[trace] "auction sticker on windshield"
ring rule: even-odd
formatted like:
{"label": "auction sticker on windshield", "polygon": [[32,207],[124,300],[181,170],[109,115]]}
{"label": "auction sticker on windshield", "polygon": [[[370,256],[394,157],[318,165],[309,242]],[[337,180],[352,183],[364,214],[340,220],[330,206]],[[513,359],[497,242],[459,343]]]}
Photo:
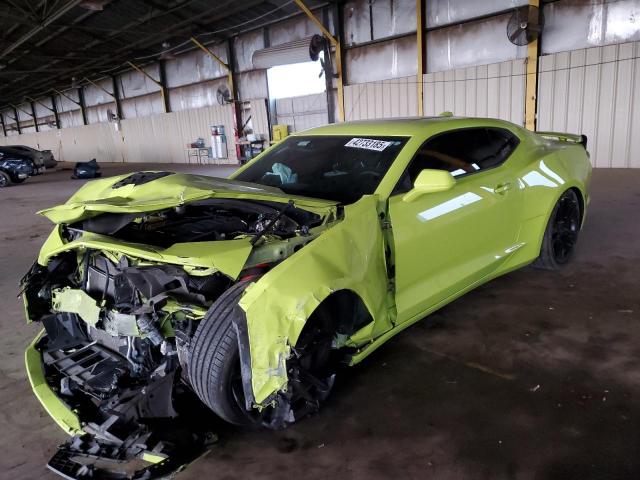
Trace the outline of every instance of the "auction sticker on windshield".
{"label": "auction sticker on windshield", "polygon": [[381,151],[385,150],[388,146],[392,144],[393,142],[372,139],[360,138],[353,138],[345,144],[345,147],[359,148],[364,149],[376,151]]}

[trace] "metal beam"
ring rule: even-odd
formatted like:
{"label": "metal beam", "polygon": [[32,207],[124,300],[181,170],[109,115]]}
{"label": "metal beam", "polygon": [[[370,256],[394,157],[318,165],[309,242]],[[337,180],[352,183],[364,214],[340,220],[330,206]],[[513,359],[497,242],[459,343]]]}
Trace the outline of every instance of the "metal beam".
{"label": "metal beam", "polygon": [[55,96],[51,95],[52,109],[54,116],[57,129],[61,129],[61,124],[57,108]]}
{"label": "metal beam", "polygon": [[16,112],[16,116],[17,115],[17,111],[20,111],[25,114],[33,117],[33,114],[13,104],[10,104]]}
{"label": "metal beam", "polygon": [[38,120],[35,107],[35,104],[32,100],[30,103],[32,115],[36,132],[39,132]]}
{"label": "metal beam", "polygon": [[234,108],[234,112],[236,135],[236,139],[244,134],[243,129],[242,111],[241,104],[238,100],[239,94],[236,77],[233,74],[236,64],[235,50],[232,37],[227,39],[228,55],[228,82],[230,82],[230,88],[232,96]]}
{"label": "metal beam", "polygon": [[123,119],[123,114],[121,102],[119,89],[116,76],[112,76],[112,82],[116,107],[116,113],[118,117],[118,119]]}
{"label": "metal beam", "polygon": [[231,92],[231,95],[234,100],[236,99],[235,82],[233,75],[233,72],[231,67],[221,59],[211,50],[200,42],[194,37],[191,37],[191,42],[203,51],[215,61],[221,65],[227,71],[228,83],[229,88]]}
{"label": "metal beam", "polygon": [[61,91],[54,89],[52,89],[54,92],[66,98],[73,103],[81,107],[82,107],[81,103],[75,100],[71,97],[67,95]]}
{"label": "metal beam", "polygon": [[37,103],[38,104],[50,111],[53,112],[55,110],[49,107],[45,104],[36,99],[32,98],[33,97],[26,96],[25,98],[31,102]]}
{"label": "metal beam", "polygon": [[165,113],[171,112],[171,108],[169,95],[167,87],[167,80],[165,66],[165,60],[159,60],[158,63],[159,67],[160,87],[161,87],[162,97]]}
{"label": "metal beam", "polygon": [[114,93],[110,92],[93,81],[86,77],[83,79],[85,80],[92,85],[108,95],[115,99],[115,97]]}
{"label": "metal beam", "polygon": [[84,95],[84,91],[82,86],[81,86],[77,89],[78,93],[79,103],[81,111],[81,113],[84,125],[88,125],[88,121],[86,111],[86,105]]}
{"label": "metal beam", "polygon": [[127,64],[137,71],[145,76],[155,83],[155,84],[159,86],[163,104],[165,109],[165,113],[169,113],[168,104],[168,100],[166,97],[166,89],[161,80],[157,80],[141,68],[136,65],[130,61],[127,61]]}
{"label": "metal beam", "polygon": [[416,0],[416,24],[417,28],[416,32],[417,42],[417,78],[418,110],[418,116],[424,116],[424,94],[423,75],[425,72],[425,37],[424,33],[425,27],[425,5],[427,0]]}
{"label": "metal beam", "polygon": [[339,118],[342,123],[345,119],[344,102],[344,90],[342,66],[342,40],[333,36],[323,24],[305,4],[302,0],[294,0],[294,2],[305,14],[320,30],[327,39],[333,44],[335,50],[337,81],[337,86]]}
{"label": "metal beam", "polygon": [[33,28],[11,44],[0,53],[0,58],[2,58],[13,51],[31,38],[39,33],[56,20],[61,17],[73,8],[79,4],[83,0],[71,0],[60,8],[60,9],[53,13],[47,18],[43,20],[41,24]]}
{"label": "metal beam", "polygon": [[[540,39],[538,37],[527,46],[526,75],[525,117],[525,126],[528,130],[535,131],[536,127],[537,88],[538,78],[538,67],[539,45]],[[539,8],[539,0],[529,0],[529,6],[534,6]]]}
{"label": "metal beam", "polygon": [[4,120],[4,117],[1,111],[0,112],[0,122],[4,136],[7,137],[7,132]]}
{"label": "metal beam", "polygon": [[19,119],[18,112],[15,106],[11,106],[13,107],[14,114],[15,116],[14,120],[15,120],[18,133],[19,134],[21,134],[22,133]]}

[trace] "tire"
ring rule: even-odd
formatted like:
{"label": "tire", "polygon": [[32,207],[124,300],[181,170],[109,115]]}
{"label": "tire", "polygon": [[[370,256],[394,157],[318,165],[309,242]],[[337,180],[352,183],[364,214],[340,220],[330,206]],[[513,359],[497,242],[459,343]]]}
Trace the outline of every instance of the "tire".
{"label": "tire", "polygon": [[0,188],[8,187],[9,186],[13,183],[10,176],[7,173],[0,171]]}
{"label": "tire", "polygon": [[241,406],[244,400],[240,375],[240,361],[237,334],[233,325],[233,317],[239,314],[238,302],[249,282],[242,282],[234,285],[219,297],[199,324],[194,335],[189,360],[189,380],[197,396],[215,413],[225,421],[238,425],[250,425],[256,423],[255,419]]}
{"label": "tire", "polygon": [[260,413],[256,410],[246,411],[240,371],[240,361],[237,335],[233,322],[234,317],[242,314],[238,302],[244,291],[251,281],[236,283],[219,297],[198,326],[191,343],[188,374],[191,385],[198,397],[216,414],[227,422],[238,425],[262,425],[276,430],[317,411],[330,392],[335,378],[336,351],[331,347],[335,333],[333,317],[328,312],[320,310],[309,319],[298,339],[291,359],[287,361],[289,384],[283,396],[286,400],[284,408],[265,408]]}
{"label": "tire", "polygon": [[558,270],[568,263],[573,256],[578,239],[582,218],[581,209],[577,194],[574,190],[567,190],[562,195],[554,207],[546,228],[542,243],[540,254],[533,264],[535,268],[550,270]]}

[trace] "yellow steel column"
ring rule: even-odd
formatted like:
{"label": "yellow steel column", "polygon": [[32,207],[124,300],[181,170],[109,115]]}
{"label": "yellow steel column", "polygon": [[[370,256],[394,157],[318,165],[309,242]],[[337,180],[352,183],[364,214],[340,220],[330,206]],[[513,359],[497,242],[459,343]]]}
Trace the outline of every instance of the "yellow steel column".
{"label": "yellow steel column", "polygon": [[425,26],[424,21],[424,4],[426,0],[416,0],[416,8],[417,28],[416,32],[417,36],[417,53],[418,59],[417,68],[417,82],[418,104],[418,116],[424,116],[424,106],[423,102],[424,92],[423,80],[424,66],[424,30]]}
{"label": "yellow steel column", "polygon": [[[539,44],[539,39],[537,38],[527,46],[526,79],[525,115],[525,126],[528,130],[535,131],[536,125],[537,88],[538,72],[537,66],[538,62]],[[529,6],[540,7],[539,0],[529,0]]]}
{"label": "yellow steel column", "polygon": [[337,82],[337,94],[338,100],[339,120],[343,122],[345,120],[344,101],[344,91],[342,65],[342,56],[340,39],[334,37],[331,33],[304,3],[302,0],[294,0],[298,7],[307,15],[309,19],[313,21],[327,39],[331,42],[335,49]]}

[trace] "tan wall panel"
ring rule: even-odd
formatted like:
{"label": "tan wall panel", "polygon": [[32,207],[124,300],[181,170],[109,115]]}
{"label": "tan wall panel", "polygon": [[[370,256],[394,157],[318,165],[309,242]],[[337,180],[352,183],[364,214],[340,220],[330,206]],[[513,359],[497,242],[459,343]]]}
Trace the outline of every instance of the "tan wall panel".
{"label": "tan wall panel", "polygon": [[276,100],[276,109],[277,123],[289,125],[289,132],[299,132],[328,123],[328,113],[326,92],[314,94],[294,97],[281,98]]}
{"label": "tan wall panel", "polygon": [[640,168],[640,75],[640,42],[626,43],[557,53],[541,57],[538,96],[538,129],[585,134],[588,138],[588,147],[593,165],[597,167]]}
{"label": "tan wall panel", "polygon": [[345,86],[345,117],[347,121],[369,119],[403,117],[416,116],[418,112],[417,97],[417,88],[415,76],[410,76],[374,82]]}
{"label": "tan wall panel", "polygon": [[210,146],[210,125],[224,125],[228,144],[229,159],[222,159],[217,163],[235,163],[237,159],[235,150],[233,112],[232,105],[203,108],[131,119],[121,120],[119,132],[113,123],[102,123],[37,133],[30,133],[18,136],[0,137],[0,145],[15,144],[22,144],[41,149],[51,149],[57,160],[72,162],[87,161],[95,158],[100,162],[133,162],[187,163],[186,145],[202,136]]}
{"label": "tan wall panel", "polygon": [[437,115],[448,110],[458,116],[501,118],[520,125],[524,124],[525,60],[512,60],[503,62],[432,73],[424,75],[424,111],[426,116]]}

